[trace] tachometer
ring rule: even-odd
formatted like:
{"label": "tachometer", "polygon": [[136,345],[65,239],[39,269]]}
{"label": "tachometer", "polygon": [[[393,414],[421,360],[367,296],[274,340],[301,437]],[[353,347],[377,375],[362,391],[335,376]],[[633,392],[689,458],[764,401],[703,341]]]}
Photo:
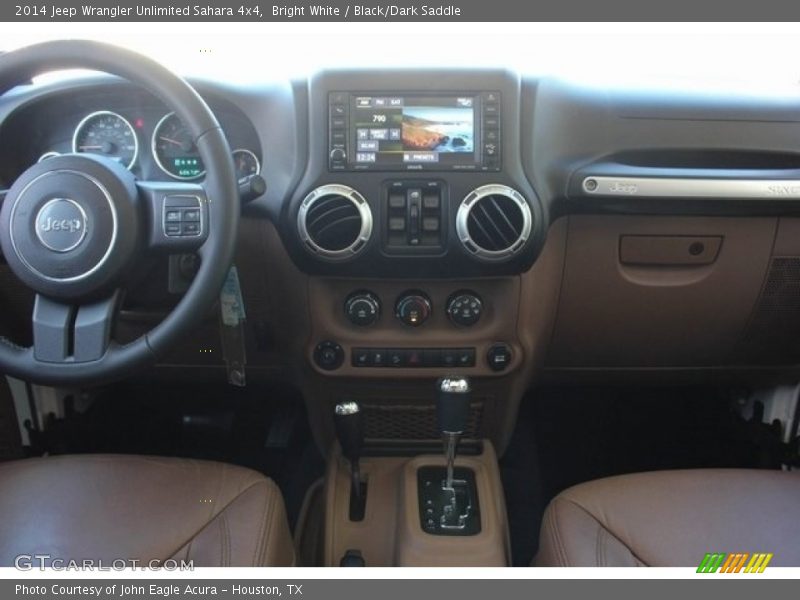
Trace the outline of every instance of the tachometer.
{"label": "tachometer", "polygon": [[90,114],[83,118],[74,131],[72,147],[73,152],[80,153],[92,153],[107,157],[117,161],[124,166],[130,169],[135,162],[138,154],[138,141],[135,131],[129,122],[119,114],[109,111],[99,111]]}
{"label": "tachometer", "polygon": [[260,174],[260,163],[256,155],[252,151],[245,149],[237,149],[232,152],[237,177],[240,181],[252,175]]}
{"label": "tachometer", "polygon": [[155,128],[152,139],[152,151],[156,162],[163,171],[175,179],[190,180],[197,179],[205,174],[205,168],[190,132],[180,119],[173,113],[168,113],[158,123]]}

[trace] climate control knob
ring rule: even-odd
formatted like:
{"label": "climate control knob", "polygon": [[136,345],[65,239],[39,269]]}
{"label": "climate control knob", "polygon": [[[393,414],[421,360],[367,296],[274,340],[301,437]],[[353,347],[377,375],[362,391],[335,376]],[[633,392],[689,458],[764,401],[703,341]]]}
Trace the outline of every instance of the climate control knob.
{"label": "climate control knob", "polygon": [[380,302],[377,296],[366,291],[352,293],[345,302],[345,314],[349,321],[355,325],[364,327],[372,325],[377,321],[380,314]]}
{"label": "climate control knob", "polygon": [[478,295],[470,291],[460,291],[455,293],[449,298],[446,310],[449,318],[454,324],[467,327],[475,325],[479,320],[483,312],[483,306],[482,301]]}
{"label": "climate control knob", "polygon": [[432,311],[432,306],[428,297],[421,292],[405,292],[398,299],[395,306],[396,317],[406,325],[416,327],[421,325],[429,318]]}

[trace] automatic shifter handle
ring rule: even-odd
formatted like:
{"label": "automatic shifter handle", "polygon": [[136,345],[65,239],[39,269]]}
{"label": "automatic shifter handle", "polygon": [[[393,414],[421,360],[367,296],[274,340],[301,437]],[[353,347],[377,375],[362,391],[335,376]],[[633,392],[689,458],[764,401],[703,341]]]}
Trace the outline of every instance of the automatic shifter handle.
{"label": "automatic shifter handle", "polygon": [[471,388],[469,380],[463,377],[449,377],[438,380],[437,413],[439,428],[444,438],[445,454],[447,462],[447,471],[446,488],[453,488],[453,473],[458,444],[461,437],[466,430],[470,412]]}
{"label": "automatic shifter handle", "polygon": [[363,419],[360,407],[358,403],[354,401],[339,402],[335,408],[335,423],[337,436],[342,449],[343,455],[352,463],[358,463],[360,458],[363,445]]}
{"label": "automatic shifter handle", "polygon": [[361,485],[360,462],[364,440],[363,416],[359,404],[354,401],[347,401],[336,404],[334,414],[336,431],[343,455],[350,461],[353,493],[357,496],[361,496]]}

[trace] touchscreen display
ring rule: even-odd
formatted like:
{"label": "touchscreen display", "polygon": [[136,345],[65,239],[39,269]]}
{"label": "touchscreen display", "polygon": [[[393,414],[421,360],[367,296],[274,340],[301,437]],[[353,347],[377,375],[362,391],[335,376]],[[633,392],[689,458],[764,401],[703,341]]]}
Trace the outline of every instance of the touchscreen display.
{"label": "touchscreen display", "polygon": [[351,112],[352,133],[356,151],[352,155],[354,166],[372,167],[449,169],[460,168],[474,168],[479,164],[476,137],[476,98],[471,96],[352,96]]}

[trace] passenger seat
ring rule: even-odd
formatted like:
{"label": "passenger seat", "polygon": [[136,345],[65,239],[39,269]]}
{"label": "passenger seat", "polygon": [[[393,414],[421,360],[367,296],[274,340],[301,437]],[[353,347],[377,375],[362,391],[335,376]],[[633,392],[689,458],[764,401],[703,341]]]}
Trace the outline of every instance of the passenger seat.
{"label": "passenger seat", "polygon": [[800,566],[800,472],[721,469],[653,472],[612,477],[578,485],[562,492],[550,504],[545,513],[541,530],[539,551],[534,566],[613,567],[647,566],[698,567],[707,553],[772,553],[771,566]]}

